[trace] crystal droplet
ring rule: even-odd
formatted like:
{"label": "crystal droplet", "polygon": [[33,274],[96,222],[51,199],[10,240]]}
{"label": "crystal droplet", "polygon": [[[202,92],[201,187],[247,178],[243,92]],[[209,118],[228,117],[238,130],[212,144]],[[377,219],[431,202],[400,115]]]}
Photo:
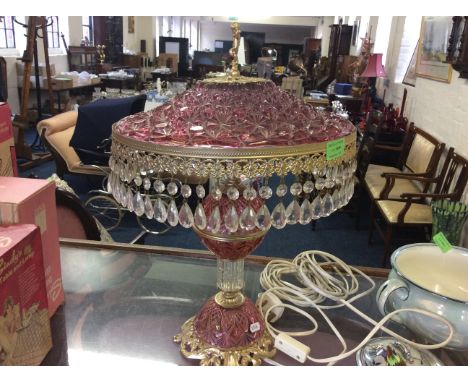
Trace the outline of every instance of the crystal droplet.
{"label": "crystal droplet", "polygon": [[165,189],[165,185],[162,180],[158,179],[156,181],[155,179],[153,186],[155,190],[157,193],[161,193],[164,192]]}
{"label": "crystal droplet", "polygon": [[219,231],[220,227],[221,220],[219,206],[216,206],[212,212],[207,222],[207,226],[206,228],[213,233],[217,233]]}
{"label": "crystal droplet", "polygon": [[304,199],[300,208],[299,223],[303,225],[309,224],[312,219],[311,208],[311,204],[308,199]]}
{"label": "crystal droplet", "polygon": [[286,195],[288,190],[288,186],[287,188],[286,184],[282,183],[283,184],[278,185],[276,190],[276,194],[278,197],[282,197]]}
{"label": "crystal droplet", "polygon": [[191,228],[194,222],[194,217],[192,212],[188,203],[184,202],[182,206],[179,211],[179,223],[185,228]]}
{"label": "crystal droplet", "polygon": [[260,186],[259,193],[260,197],[264,199],[269,199],[272,195],[272,189],[268,186],[262,186],[261,188]]}
{"label": "crystal droplet", "polygon": [[258,228],[264,231],[268,230],[271,226],[271,217],[267,206],[264,204],[258,211],[256,215],[256,219],[255,223]]}
{"label": "crystal droplet", "polygon": [[167,186],[166,188],[169,194],[173,196],[173,195],[177,194],[178,190],[178,187],[176,183],[172,181],[171,181]]}
{"label": "crystal droplet", "polygon": [[133,201],[133,205],[135,213],[137,216],[141,216],[144,214],[145,210],[144,202],[140,192],[137,192],[134,197]]}
{"label": "crystal droplet", "polygon": [[106,187],[107,185],[107,191],[112,194],[112,189],[113,189],[112,185],[112,181],[113,177],[111,176],[110,176],[107,181]]}
{"label": "crystal droplet", "polygon": [[290,188],[290,193],[294,196],[295,196],[299,195],[302,191],[303,188],[302,187],[301,183],[297,182],[296,182],[292,184]]}
{"label": "crystal droplet", "polygon": [[326,193],[322,199],[322,216],[324,216],[324,217],[328,216],[335,210],[332,197],[329,193]]}
{"label": "crystal droplet", "polygon": [[149,195],[148,194],[145,196],[144,203],[144,212],[146,216],[148,219],[152,219],[154,215],[154,211],[151,200]]}
{"label": "crystal droplet", "polygon": [[305,193],[311,193],[313,191],[314,187],[314,183],[310,180],[309,180],[305,182],[303,186],[303,189]]}
{"label": "crystal droplet", "polygon": [[295,198],[288,206],[286,210],[287,225],[288,224],[295,224],[298,222],[300,215],[300,206],[297,200]]}
{"label": "crystal droplet", "polygon": [[274,228],[280,229],[284,228],[286,224],[286,216],[284,204],[281,202],[277,204],[273,211],[271,215],[272,221],[271,223]]}
{"label": "crystal droplet", "polygon": [[119,200],[120,204],[124,207],[126,207],[126,193],[125,188],[119,180],[118,186],[118,190]]}
{"label": "crystal droplet", "polygon": [[227,213],[224,217],[224,222],[227,229],[232,233],[236,232],[238,230],[239,224],[239,217],[235,208],[233,204],[228,209]]}
{"label": "crystal droplet", "polygon": [[184,198],[189,198],[191,196],[192,192],[191,187],[189,185],[185,184],[181,186],[181,193]]}
{"label": "crystal droplet", "polygon": [[148,191],[151,187],[151,182],[149,178],[144,178],[143,183],[143,185],[144,189]]}
{"label": "crystal droplet", "polygon": [[204,230],[206,227],[207,222],[205,212],[202,204],[198,202],[198,204],[195,211],[194,218],[194,223],[200,230]]}
{"label": "crystal droplet", "polygon": [[317,195],[313,201],[311,205],[311,216],[313,220],[315,220],[319,219],[322,215],[322,210],[321,199],[319,195]]}
{"label": "crystal droplet", "polygon": [[247,206],[243,211],[241,214],[239,224],[242,229],[249,231],[253,230],[255,227],[255,222],[256,214],[252,207],[251,206]]}
{"label": "crystal droplet", "polygon": [[154,217],[158,222],[163,223],[166,221],[168,212],[167,213],[167,208],[165,204],[161,198],[157,198],[154,205]]}
{"label": "crystal droplet", "polygon": [[349,183],[349,187],[348,192],[345,203],[346,205],[352,197],[354,193],[354,183],[352,179],[350,179]]}
{"label": "crystal droplet", "polygon": [[135,184],[139,187],[139,185],[140,187],[143,181],[140,175],[137,175],[134,179]]}
{"label": "crystal droplet", "polygon": [[167,222],[173,227],[177,225],[179,221],[179,216],[176,204],[174,199],[172,199],[169,205],[167,216]]}
{"label": "crystal droplet", "polygon": [[202,199],[205,197],[205,190],[203,186],[204,185],[197,185],[196,188],[196,193],[199,198]]}
{"label": "crystal droplet", "polygon": [[336,209],[340,208],[341,206],[341,201],[338,189],[335,189],[332,195],[332,197],[333,203]]}
{"label": "crystal droplet", "polygon": [[127,194],[126,198],[127,202],[127,207],[130,212],[132,212],[134,211],[133,198],[133,194],[130,188],[127,189]]}

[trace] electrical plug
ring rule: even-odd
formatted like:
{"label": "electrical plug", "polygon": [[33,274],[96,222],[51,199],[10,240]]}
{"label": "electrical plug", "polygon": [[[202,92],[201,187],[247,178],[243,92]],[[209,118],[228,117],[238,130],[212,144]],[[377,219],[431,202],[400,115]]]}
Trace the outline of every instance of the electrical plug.
{"label": "electrical plug", "polygon": [[257,307],[261,310],[264,317],[267,321],[272,323],[280,319],[284,311],[284,306],[277,306],[271,309],[268,317],[265,317],[266,312],[274,305],[282,304],[282,301],[275,295],[271,293],[267,293],[263,298],[261,306],[259,305],[261,300],[262,293],[259,293],[257,301]]}

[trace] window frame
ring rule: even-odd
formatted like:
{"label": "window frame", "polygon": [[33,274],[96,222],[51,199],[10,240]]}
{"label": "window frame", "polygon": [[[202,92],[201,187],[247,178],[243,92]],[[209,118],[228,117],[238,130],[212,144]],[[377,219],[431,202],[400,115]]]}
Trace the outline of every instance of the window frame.
{"label": "window frame", "polygon": [[[53,18],[52,19],[52,23],[51,24],[47,26],[47,30],[48,46],[50,48],[56,49],[60,48],[60,34],[59,21],[59,17],[57,16],[48,16],[47,18],[47,22],[49,22],[49,17]],[[57,38],[57,46],[55,45],[54,40],[54,34],[56,34]],[[56,28],[53,27],[56,26]],[[55,18],[55,23],[54,21]]]}
{"label": "window frame", "polygon": [[88,16],[88,24],[84,24],[82,18],[82,37],[84,41],[85,36],[84,29],[87,28],[89,32],[89,42],[90,46],[94,46],[94,29],[93,16]]}
{"label": "window frame", "polygon": [[[0,49],[16,49],[16,38],[14,24],[14,16],[0,16],[1,19],[3,19],[3,26],[0,26],[0,33],[4,33],[5,39],[5,46],[0,46]],[[7,31],[11,31],[13,35],[13,46],[8,46],[8,44]],[[6,24],[6,18],[10,18],[11,22],[11,28],[8,28]]]}

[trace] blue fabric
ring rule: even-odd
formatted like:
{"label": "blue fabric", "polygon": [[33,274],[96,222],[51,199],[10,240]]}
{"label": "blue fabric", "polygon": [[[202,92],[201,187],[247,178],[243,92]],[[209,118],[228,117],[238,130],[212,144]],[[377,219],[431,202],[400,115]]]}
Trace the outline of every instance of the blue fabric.
{"label": "blue fabric", "polygon": [[105,139],[111,138],[112,124],[129,115],[143,111],[146,100],[146,95],[140,95],[138,96],[115,99],[101,99],[79,107],[78,112],[78,118],[74,133],[70,141],[69,145],[74,148],[81,160],[85,164],[93,164],[104,165],[107,161],[107,156],[97,149]]}

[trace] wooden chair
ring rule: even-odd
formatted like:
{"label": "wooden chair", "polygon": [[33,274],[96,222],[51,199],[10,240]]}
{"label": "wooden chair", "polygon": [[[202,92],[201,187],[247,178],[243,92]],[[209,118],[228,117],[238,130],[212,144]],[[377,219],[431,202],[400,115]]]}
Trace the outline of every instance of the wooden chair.
{"label": "wooden chair", "polygon": [[[423,177],[410,174],[394,174],[391,178],[412,181],[417,181],[425,184],[425,189],[432,185],[436,185],[433,192],[405,192],[396,197],[391,198],[389,197],[376,201],[375,205],[371,205],[371,220],[368,238],[369,243],[371,245],[374,226],[384,241],[384,247],[383,266],[385,266],[391,252],[391,245],[393,237],[393,232],[396,227],[401,228],[409,228],[413,227],[428,228],[432,227],[432,212],[430,204],[432,200],[448,199],[452,201],[459,201],[461,198],[466,187],[468,176],[468,161],[464,158],[456,153],[453,148],[450,148],[443,166],[439,175],[433,178]],[[381,227],[376,219],[376,212],[378,211],[381,217],[385,227]]]}
{"label": "wooden chair", "polygon": [[378,144],[375,145],[375,151],[382,150],[398,151],[400,154],[396,167],[372,164],[368,167],[365,179],[365,187],[371,199],[371,203],[382,198],[395,197],[399,197],[403,192],[409,193],[426,192],[430,184],[424,183],[420,183],[419,180],[410,180],[406,178],[393,178],[387,175],[408,173],[421,178],[427,177],[428,178],[433,177],[437,169],[438,163],[445,147],[445,144],[426,132],[416,127],[411,123],[404,141],[402,145],[398,147]]}
{"label": "wooden chair", "polygon": [[355,226],[357,230],[359,229],[360,219],[360,207],[361,199],[364,189],[365,178],[375,147],[375,139],[371,136],[368,135],[363,137],[356,156],[357,166],[354,177],[355,184],[355,188],[353,196],[347,208],[342,209],[345,212],[352,212],[355,216]]}

